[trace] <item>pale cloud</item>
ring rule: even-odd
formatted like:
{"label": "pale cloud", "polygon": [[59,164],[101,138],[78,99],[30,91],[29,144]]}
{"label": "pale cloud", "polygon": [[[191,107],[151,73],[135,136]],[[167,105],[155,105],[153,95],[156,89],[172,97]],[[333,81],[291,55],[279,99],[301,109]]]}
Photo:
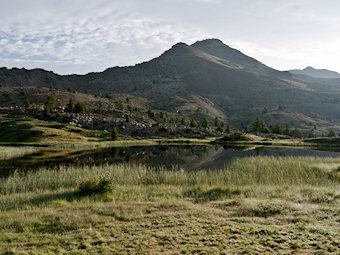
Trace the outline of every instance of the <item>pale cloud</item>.
{"label": "pale cloud", "polygon": [[39,67],[62,73],[84,73],[92,71],[101,71],[109,67],[131,65],[156,57],[176,43],[182,41],[190,44],[206,38],[217,38],[270,66],[280,69],[303,68],[306,64],[340,71],[338,64],[339,52],[340,17],[337,12],[340,6],[340,2],[331,0],[320,1],[296,0],[298,1],[246,0],[235,1],[229,0],[189,0],[185,1],[173,0],[144,1],[134,0],[117,1],[99,0],[95,1],[79,0],[34,0],[30,1],[18,0],[2,0],[0,4],[0,66],[12,66],[32,68]]}

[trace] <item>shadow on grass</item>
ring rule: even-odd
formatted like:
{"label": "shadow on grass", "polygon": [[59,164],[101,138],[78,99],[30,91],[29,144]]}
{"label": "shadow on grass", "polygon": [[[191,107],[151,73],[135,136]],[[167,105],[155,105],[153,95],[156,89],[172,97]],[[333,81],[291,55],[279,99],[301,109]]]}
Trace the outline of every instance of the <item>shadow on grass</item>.
{"label": "shadow on grass", "polygon": [[33,124],[27,123],[20,123],[20,121],[12,120],[10,121],[2,121],[1,124],[0,137],[2,142],[34,142],[38,141],[41,136],[43,132],[38,130],[31,130],[34,126]]}
{"label": "shadow on grass", "polygon": [[28,198],[24,196],[20,196],[14,197],[10,195],[4,202],[4,200],[0,201],[0,210],[2,211],[6,211],[14,209],[20,209],[29,206],[35,206],[40,207],[38,206],[46,205],[54,201],[61,200],[68,201],[66,202],[71,202],[77,200],[79,200],[81,197],[77,191],[64,191],[64,192],[49,194],[33,195],[31,195],[35,197]]}
{"label": "shadow on grass", "polygon": [[212,201],[221,199],[233,197],[237,196],[241,194],[241,191],[238,189],[231,189],[227,187],[216,187],[211,189],[205,190],[204,191],[201,187],[197,187],[195,188],[184,192],[184,196],[188,197],[192,197],[196,203]]}

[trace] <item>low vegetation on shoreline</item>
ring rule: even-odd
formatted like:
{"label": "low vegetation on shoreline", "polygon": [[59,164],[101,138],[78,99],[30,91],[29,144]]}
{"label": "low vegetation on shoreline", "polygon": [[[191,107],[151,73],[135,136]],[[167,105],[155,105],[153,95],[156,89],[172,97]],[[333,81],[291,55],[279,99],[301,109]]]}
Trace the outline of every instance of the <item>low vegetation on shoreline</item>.
{"label": "low vegetation on shoreline", "polygon": [[[87,167],[62,167],[49,171],[43,169],[25,174],[17,172],[5,179],[0,179],[0,237],[0,250],[10,253],[25,254],[30,252],[87,253],[190,253],[232,253],[236,252],[255,253],[270,253],[291,252],[310,253],[339,252],[340,196],[339,192],[340,176],[338,168],[340,160],[336,158],[251,157],[235,160],[229,168],[211,171],[188,171],[180,169],[153,168],[141,165],[130,165],[124,164]],[[86,195],[79,193],[79,188],[100,185],[98,180],[110,180],[111,188],[104,188],[105,194],[96,194]]]}
{"label": "low vegetation on shoreline", "polygon": [[4,146],[0,146],[0,160],[5,160],[17,157],[24,156],[24,155],[33,153],[38,151],[39,149],[35,147],[14,147]]}

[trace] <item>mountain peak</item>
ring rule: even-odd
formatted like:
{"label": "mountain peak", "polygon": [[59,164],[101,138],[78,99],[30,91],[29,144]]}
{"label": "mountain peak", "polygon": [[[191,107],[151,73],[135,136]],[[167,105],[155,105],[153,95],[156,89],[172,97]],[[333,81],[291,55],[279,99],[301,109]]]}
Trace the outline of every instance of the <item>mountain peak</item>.
{"label": "mountain peak", "polygon": [[334,71],[332,71],[325,69],[316,69],[310,66],[307,66],[307,67],[301,70],[302,69],[298,69],[290,70],[291,73],[301,75],[305,75],[310,76],[314,78],[335,79],[339,79],[340,78],[340,74]]}
{"label": "mountain peak", "polygon": [[173,56],[190,54],[196,49],[194,49],[190,46],[182,42],[179,42],[172,46],[169,50],[165,51],[162,55]]}
{"label": "mountain peak", "polygon": [[191,45],[194,47],[201,47],[199,46],[208,47],[218,47],[222,46],[229,47],[226,45],[220,40],[216,38],[210,38],[212,39],[207,39],[195,42],[195,43]]}
{"label": "mountain peak", "polygon": [[182,42],[179,42],[172,46],[173,49],[178,48],[185,48],[189,46],[187,44]]}

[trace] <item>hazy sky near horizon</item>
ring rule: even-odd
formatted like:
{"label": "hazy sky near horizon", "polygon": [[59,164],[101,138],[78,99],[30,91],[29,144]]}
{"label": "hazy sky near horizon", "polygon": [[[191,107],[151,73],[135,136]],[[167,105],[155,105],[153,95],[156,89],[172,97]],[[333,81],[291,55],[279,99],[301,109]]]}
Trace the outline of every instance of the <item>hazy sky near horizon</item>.
{"label": "hazy sky near horizon", "polygon": [[62,74],[76,73],[81,74],[93,71],[102,71],[109,67],[132,65],[155,58],[176,43],[183,42],[189,44],[208,38],[219,38],[226,44],[276,69],[285,70],[310,66],[317,68],[325,68],[340,72],[340,1],[335,0],[168,0],[59,0],[0,0],[0,66],[34,68],[42,68]]}

